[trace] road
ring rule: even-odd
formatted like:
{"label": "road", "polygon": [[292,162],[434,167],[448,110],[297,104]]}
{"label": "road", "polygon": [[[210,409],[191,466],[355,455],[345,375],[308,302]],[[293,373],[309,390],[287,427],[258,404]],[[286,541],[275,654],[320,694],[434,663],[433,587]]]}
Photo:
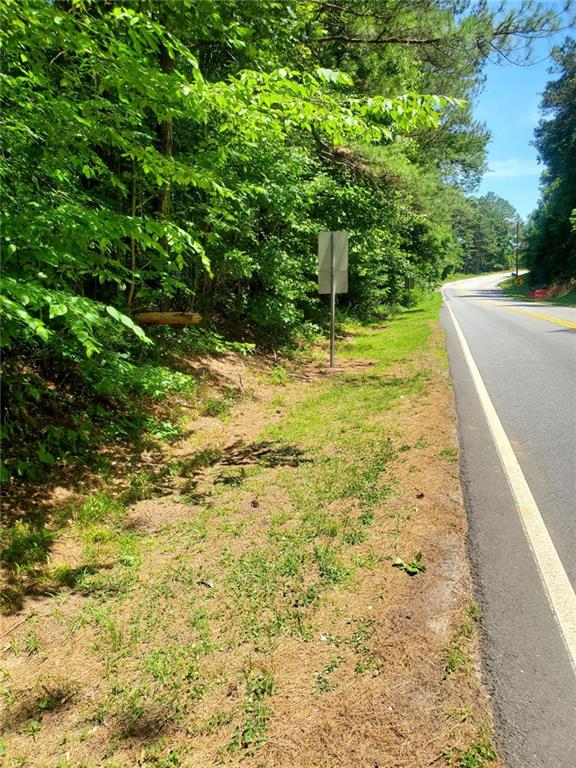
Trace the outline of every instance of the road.
{"label": "road", "polygon": [[461,476],[469,521],[469,549],[482,613],[484,670],[496,719],[498,746],[509,768],[573,768],[576,764],[576,482],[576,309],[531,302],[512,302],[496,286],[506,275],[473,278],[443,286],[445,303],[442,314],[458,412],[461,453]]}

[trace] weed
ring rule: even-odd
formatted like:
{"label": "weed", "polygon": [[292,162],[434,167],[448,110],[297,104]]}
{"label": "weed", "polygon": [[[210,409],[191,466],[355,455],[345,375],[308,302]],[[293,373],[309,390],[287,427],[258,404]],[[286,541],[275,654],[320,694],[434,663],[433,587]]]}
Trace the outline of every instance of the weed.
{"label": "weed", "polygon": [[25,639],[24,645],[26,651],[29,655],[33,655],[39,651],[39,641],[37,636],[32,633],[28,633]]}
{"label": "weed", "polygon": [[245,719],[242,725],[235,728],[230,742],[227,750],[232,753],[242,750],[248,756],[252,754],[266,743],[267,739],[266,733],[271,715],[271,711],[265,704],[259,701],[247,705],[244,709]]}
{"label": "weed", "polygon": [[30,736],[35,740],[36,735],[38,734],[42,726],[41,722],[35,719],[31,719],[26,725],[24,729],[26,734]]}
{"label": "weed", "polygon": [[461,624],[456,631],[449,644],[444,648],[445,658],[445,676],[452,674],[462,668],[465,669],[467,665],[468,657],[462,647],[464,641],[471,639],[474,633],[474,628],[472,624],[466,621]]}
{"label": "weed", "polygon": [[367,536],[366,532],[360,529],[356,528],[352,528],[342,534],[342,539],[343,543],[351,545],[356,545],[364,542]]}
{"label": "weed", "polygon": [[467,610],[468,616],[475,622],[480,622],[482,618],[482,613],[480,608],[477,603],[471,603]]}
{"label": "weed", "polygon": [[97,630],[102,641],[112,650],[120,650],[123,645],[123,635],[122,631],[104,606],[95,604],[90,606],[87,612],[87,617]]}
{"label": "weed", "polygon": [[461,624],[456,633],[457,638],[469,639],[473,636],[474,632],[474,626],[470,622],[466,621]]}
{"label": "weed", "polygon": [[182,752],[179,750],[173,750],[171,749],[166,752],[165,743],[165,739],[161,739],[151,746],[147,747],[137,764],[143,768],[179,768],[182,764]]}
{"label": "weed", "polygon": [[158,488],[158,481],[150,472],[143,470],[139,472],[131,474],[127,477],[127,485],[122,494],[123,501],[127,504],[132,504],[141,500],[152,498]]}
{"label": "weed", "polygon": [[75,696],[77,689],[73,684],[65,680],[57,680],[52,682],[48,682],[41,685],[41,691],[35,703],[37,710],[45,712],[48,711],[52,712],[62,709]]}
{"label": "weed", "polygon": [[334,548],[329,545],[319,545],[314,547],[314,559],[318,566],[320,578],[326,583],[332,585],[342,584],[350,579],[351,573],[349,569],[345,567],[338,557]]}
{"label": "weed", "polygon": [[336,685],[330,680],[329,675],[337,669],[341,664],[343,660],[343,656],[337,656],[326,665],[320,672],[316,674],[316,686],[318,693],[326,693],[336,689]]}
{"label": "weed", "polygon": [[198,657],[207,652],[212,647],[208,644],[200,644],[196,643],[183,646],[167,646],[149,651],[144,658],[142,666],[143,670],[152,676],[152,678],[161,684],[164,690],[176,692],[186,690],[190,700],[198,700],[203,697],[205,690],[204,685],[198,682],[200,678],[197,661]]}
{"label": "weed", "polygon": [[442,450],[438,452],[438,458],[445,458],[454,463],[458,461],[458,449],[454,448],[448,448]]}
{"label": "weed", "polygon": [[182,428],[178,425],[169,420],[158,421],[152,417],[148,417],[146,423],[148,433],[154,438],[165,441],[172,442],[182,437],[183,433]]}
{"label": "weed", "polygon": [[452,674],[462,667],[466,665],[466,657],[462,650],[456,645],[450,645],[445,648],[445,658],[446,658],[444,670],[446,675]]}
{"label": "weed", "polygon": [[95,493],[90,496],[82,505],[75,515],[76,521],[84,525],[89,524],[95,524],[107,521],[118,523],[125,515],[125,510],[120,501],[111,495],[106,493]]}
{"label": "weed", "polygon": [[295,597],[293,605],[297,608],[312,606],[318,602],[320,594],[320,585],[312,584],[305,589],[298,592],[297,596]]}
{"label": "weed", "polygon": [[201,415],[224,418],[229,414],[232,407],[238,398],[239,392],[235,387],[226,387],[223,395],[219,397],[205,399],[201,406]]}
{"label": "weed", "polygon": [[235,728],[227,750],[232,753],[241,751],[247,756],[252,754],[267,742],[266,732],[271,715],[271,709],[262,701],[273,694],[276,689],[274,678],[269,670],[264,669],[254,676],[250,670],[245,671],[246,691],[247,702],[243,710],[245,718],[243,723]]}
{"label": "weed", "polygon": [[412,561],[406,562],[400,558],[396,558],[393,562],[392,565],[407,573],[408,575],[413,576],[426,571],[426,567],[422,562],[422,552],[417,552]]}
{"label": "weed", "polygon": [[289,378],[287,369],[282,365],[275,365],[269,373],[268,378],[271,384],[275,386],[285,386],[289,383]]}
{"label": "weed", "polygon": [[374,520],[374,514],[372,510],[366,510],[362,512],[359,518],[359,521],[362,525],[367,526],[372,525]]}
{"label": "weed", "polygon": [[465,750],[461,751],[445,750],[444,757],[447,765],[454,766],[454,768],[484,768],[489,763],[497,762],[498,757],[491,743],[485,739],[480,739]]}
{"label": "weed", "polygon": [[457,721],[462,723],[467,721],[472,715],[472,711],[467,708],[450,708],[445,711],[446,716]]}
{"label": "weed", "polygon": [[355,668],[356,674],[362,674],[367,671],[371,671],[373,676],[377,676],[382,668],[382,661],[372,650],[368,644],[374,633],[374,621],[370,619],[362,619],[357,621],[356,627],[348,643],[350,645],[357,657]]}
{"label": "weed", "polygon": [[215,479],[213,483],[237,487],[243,484],[246,478],[246,471],[244,467],[240,467],[238,470],[225,468]]}
{"label": "weed", "polygon": [[214,447],[209,447],[195,454],[189,459],[181,463],[180,470],[181,476],[187,477],[202,469],[213,466],[221,461],[223,457],[223,452],[220,448]]}
{"label": "weed", "polygon": [[[84,555],[88,563],[95,564],[100,563],[104,565],[118,564],[126,566],[135,566],[140,564],[140,543],[136,534],[130,531],[122,531],[103,526],[91,526],[84,530],[82,534],[84,545]],[[119,571],[113,575],[134,578],[135,574],[122,573]],[[90,577],[86,576],[86,581]]]}
{"label": "weed", "polygon": [[26,570],[38,564],[44,564],[47,560],[49,551],[55,536],[55,532],[36,526],[31,523],[18,520],[11,527],[4,529],[0,543],[2,548],[0,554],[0,560],[10,568],[21,570]]}
{"label": "weed", "polygon": [[274,677],[271,671],[263,668],[258,674],[252,676],[251,671],[245,672],[246,686],[246,694],[249,700],[254,700],[258,701],[274,694],[276,689]]}
{"label": "weed", "polygon": [[230,411],[230,403],[218,397],[214,397],[206,399],[202,404],[202,416],[227,416]]}
{"label": "weed", "polygon": [[146,709],[146,700],[147,690],[141,686],[126,693],[122,692],[118,693],[118,699],[115,704],[113,711],[118,729],[121,735],[126,736],[136,735],[140,732]]}

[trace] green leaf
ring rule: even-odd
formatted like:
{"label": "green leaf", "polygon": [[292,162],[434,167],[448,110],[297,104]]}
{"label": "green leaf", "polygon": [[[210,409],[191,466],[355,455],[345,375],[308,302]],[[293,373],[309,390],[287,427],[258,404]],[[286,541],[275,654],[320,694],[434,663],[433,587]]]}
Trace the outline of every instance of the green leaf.
{"label": "green leaf", "polygon": [[117,309],[112,306],[107,305],[109,306],[106,306],[106,312],[114,319],[120,322],[121,314]]}
{"label": "green leaf", "polygon": [[65,315],[68,311],[68,307],[64,304],[49,304],[49,315],[50,319],[61,316]]}
{"label": "green leaf", "polygon": [[47,465],[52,466],[56,463],[56,459],[45,447],[42,443],[40,443],[37,450],[39,461]]}
{"label": "green leaf", "polygon": [[342,71],[323,68],[317,68],[316,73],[319,78],[325,82],[351,86],[354,84],[352,77],[346,73]]}

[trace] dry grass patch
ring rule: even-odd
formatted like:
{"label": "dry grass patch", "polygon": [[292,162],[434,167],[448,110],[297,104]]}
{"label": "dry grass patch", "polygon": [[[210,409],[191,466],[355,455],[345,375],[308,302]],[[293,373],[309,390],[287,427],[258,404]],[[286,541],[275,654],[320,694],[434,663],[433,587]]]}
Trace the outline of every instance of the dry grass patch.
{"label": "dry grass patch", "polygon": [[[206,767],[216,765],[415,768],[427,765],[482,766],[497,762],[489,743],[490,716],[477,670],[476,614],[470,612],[470,583],[464,545],[465,524],[454,456],[456,444],[450,387],[443,361],[434,304],[421,317],[414,314],[384,329],[355,329],[345,348],[343,369],[327,378],[301,367],[275,366],[252,380],[250,398],[237,403],[225,418],[190,423],[190,434],[148,475],[124,484],[120,493],[89,498],[65,517],[70,558],[60,543],[57,564],[48,561],[52,594],[25,604],[21,613],[6,620],[3,655],[4,749],[8,765]],[[47,711],[38,709],[36,691],[50,669],[72,693],[52,698],[61,704]],[[409,563],[419,551],[426,570],[413,575],[392,566],[396,557]]]}

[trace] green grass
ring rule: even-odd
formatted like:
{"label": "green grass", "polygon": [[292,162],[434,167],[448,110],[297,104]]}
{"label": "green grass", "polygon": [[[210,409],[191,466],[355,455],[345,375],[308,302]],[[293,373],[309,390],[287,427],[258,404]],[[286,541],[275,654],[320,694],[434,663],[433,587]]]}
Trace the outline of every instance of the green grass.
{"label": "green grass", "polygon": [[563,306],[576,307],[576,289],[563,295],[550,300],[554,304]]}
{"label": "green grass", "polygon": [[[444,649],[444,672],[446,677],[460,671],[466,671],[470,658],[467,648],[467,643],[475,634],[474,624],[469,621],[464,621],[456,630],[449,643]],[[476,616],[477,616],[475,607],[468,611],[473,621],[477,621]]]}
{"label": "green grass", "polygon": [[[534,297],[528,297],[527,294],[531,289],[528,282],[528,276],[524,274],[522,286],[515,286],[513,276],[500,283],[500,287],[505,295],[509,298],[516,300],[527,301],[534,301]],[[548,303],[554,305],[576,307],[576,289],[553,298],[543,299],[539,299],[536,301]]]}
{"label": "green grass", "polygon": [[486,768],[492,763],[497,761],[497,755],[490,740],[482,734],[478,740],[473,743],[465,750],[454,750],[448,749],[444,751],[443,755],[445,765],[455,768]]}
{"label": "green grass", "polygon": [[[340,359],[369,359],[376,362],[376,370],[381,372],[390,365],[407,361],[416,351],[424,349],[431,332],[431,323],[437,321],[438,313],[442,300],[440,293],[436,292],[425,296],[417,306],[401,311],[388,325],[376,324],[365,326],[354,324],[347,326],[349,337],[336,347],[336,362]],[[381,332],[384,326],[386,332]]]}

